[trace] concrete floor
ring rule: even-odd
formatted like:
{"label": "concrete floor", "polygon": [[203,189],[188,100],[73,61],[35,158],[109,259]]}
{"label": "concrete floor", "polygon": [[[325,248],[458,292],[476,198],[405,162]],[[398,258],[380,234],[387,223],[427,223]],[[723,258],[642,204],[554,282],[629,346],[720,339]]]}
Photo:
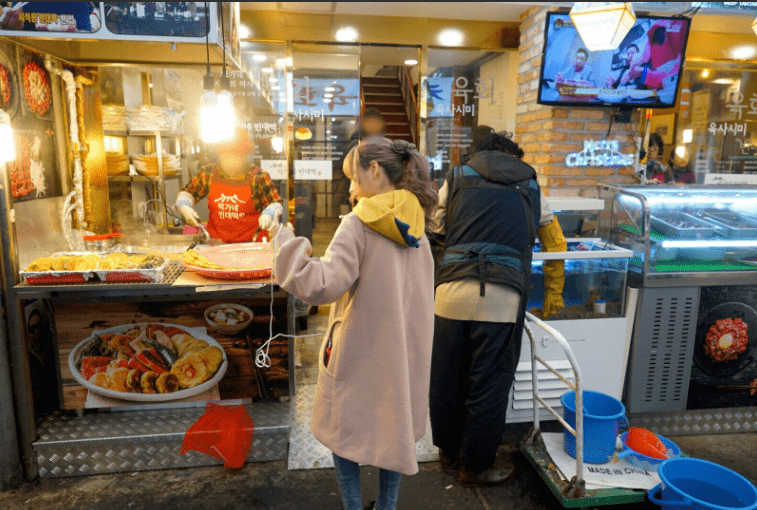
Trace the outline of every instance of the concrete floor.
{"label": "concrete floor", "polygon": [[[0,508],[10,510],[51,510],[74,509],[103,510],[127,509],[136,510],[179,509],[183,510],[270,509],[340,509],[341,505],[333,470],[287,471],[285,461],[248,464],[239,471],[228,471],[221,467],[145,472],[43,480],[27,484],[15,491],[0,493]],[[498,461],[514,461],[518,470],[515,479],[510,483],[492,488],[468,489],[459,486],[452,475],[444,474],[437,463],[424,463],[417,475],[403,478],[398,509],[413,510],[473,509],[496,510],[524,509],[543,510],[561,508],[529,463],[513,445],[503,445],[498,452]],[[757,433],[676,437],[676,441],[687,454],[716,462],[739,472],[757,484]],[[362,468],[363,502],[373,501],[377,486],[377,469]],[[649,503],[623,506],[629,510],[659,508]]]}

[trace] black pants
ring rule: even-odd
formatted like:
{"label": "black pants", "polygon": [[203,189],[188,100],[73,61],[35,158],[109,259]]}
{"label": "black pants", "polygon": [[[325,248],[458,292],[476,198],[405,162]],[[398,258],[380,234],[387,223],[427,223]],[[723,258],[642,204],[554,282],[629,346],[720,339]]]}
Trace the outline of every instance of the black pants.
{"label": "black pants", "polygon": [[474,472],[483,471],[493,466],[498,447],[502,442],[509,391],[513,382],[521,347],[521,337],[515,338],[517,332],[523,330],[512,323],[500,323],[452,320],[436,316],[432,357],[430,395],[430,413],[433,441],[446,455],[454,457],[458,455],[467,469]]}

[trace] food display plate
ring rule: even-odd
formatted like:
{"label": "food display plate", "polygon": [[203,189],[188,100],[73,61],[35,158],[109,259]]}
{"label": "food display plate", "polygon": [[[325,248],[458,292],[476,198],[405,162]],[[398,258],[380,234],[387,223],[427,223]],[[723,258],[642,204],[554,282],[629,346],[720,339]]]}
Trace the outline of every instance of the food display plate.
{"label": "food display plate", "polygon": [[219,270],[184,264],[190,269],[201,275],[216,279],[231,280],[259,279],[270,276],[272,272],[273,250],[270,243],[241,243],[211,247],[206,249],[196,249],[197,253],[206,257],[211,261],[223,267],[244,267],[264,265],[267,267],[256,269],[233,269]]}
{"label": "food display plate", "polygon": [[[137,402],[164,402],[188,398],[202,393],[212,388],[222,380],[228,367],[228,359],[222,346],[213,338],[206,334],[199,334],[189,328],[174,324],[150,322],[151,323],[126,324],[102,330],[98,330],[78,344],[71,352],[68,360],[69,368],[75,379],[81,386],[97,394],[107,397]],[[168,327],[174,327],[182,330],[195,338],[206,341],[209,345],[219,347],[223,353],[223,360],[218,370],[211,379],[195,387],[181,390],[172,393],[158,394],[148,394],[121,392],[104,388],[91,383],[83,377],[76,367],[76,360],[84,347],[94,339],[94,335],[115,334],[120,334],[134,327],[149,324],[161,324]]]}
{"label": "food display plate", "polygon": [[[696,341],[694,348],[694,360],[697,366],[704,372],[712,376],[721,377],[734,375],[750,365],[757,356],[757,312],[749,306],[738,302],[727,302],[713,308],[699,319],[697,328]],[[733,361],[715,362],[707,355],[704,348],[706,336],[710,329],[718,320],[741,318],[747,326],[748,343],[746,351]]]}
{"label": "food display plate", "polygon": [[[714,236],[717,227],[711,223],[695,217],[686,213],[676,212],[666,212],[651,216],[651,222],[652,228],[669,237],[681,239],[706,239]],[[692,227],[679,227],[672,224],[675,221],[682,221],[694,226]]]}
{"label": "food display plate", "polygon": [[705,219],[721,229],[723,235],[734,238],[752,238],[757,237],[757,220],[745,216],[740,214],[729,212],[706,212],[704,215]]}

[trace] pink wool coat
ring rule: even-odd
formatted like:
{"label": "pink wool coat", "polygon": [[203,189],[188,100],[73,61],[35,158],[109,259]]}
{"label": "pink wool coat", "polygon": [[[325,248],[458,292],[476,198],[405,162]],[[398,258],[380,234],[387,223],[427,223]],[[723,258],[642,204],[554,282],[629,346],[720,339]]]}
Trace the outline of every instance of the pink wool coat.
{"label": "pink wool coat", "polygon": [[[344,217],[325,255],[321,259],[311,257],[312,247],[307,239],[294,236],[290,230],[281,230],[277,242],[274,269],[277,281],[283,289],[313,306],[332,303],[327,333],[322,344],[319,357],[319,373],[312,427],[315,438],[339,456],[360,463],[412,475],[418,471],[414,443],[424,435],[427,421],[431,354],[433,335],[433,261],[428,240],[424,234],[418,248],[403,246],[366,226],[355,213]],[[329,335],[332,340],[332,352],[328,367],[324,366],[324,354]]]}

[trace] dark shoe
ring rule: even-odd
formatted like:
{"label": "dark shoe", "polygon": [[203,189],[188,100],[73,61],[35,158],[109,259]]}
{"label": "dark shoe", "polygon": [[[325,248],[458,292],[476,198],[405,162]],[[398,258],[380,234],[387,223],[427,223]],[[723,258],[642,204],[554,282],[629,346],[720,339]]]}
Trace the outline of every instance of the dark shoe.
{"label": "dark shoe", "polygon": [[369,505],[364,508],[364,510],[374,510],[375,506],[375,500],[374,502],[370,502]]}
{"label": "dark shoe", "polygon": [[445,454],[440,448],[439,450],[439,459],[441,466],[444,471],[454,471],[459,470],[460,467],[458,459],[455,456],[454,458]]}
{"label": "dark shoe", "polygon": [[476,473],[469,471],[463,466],[458,476],[458,482],[465,487],[488,486],[500,484],[508,481],[512,479],[515,473],[515,466],[511,464],[495,464],[493,467],[482,472]]}

